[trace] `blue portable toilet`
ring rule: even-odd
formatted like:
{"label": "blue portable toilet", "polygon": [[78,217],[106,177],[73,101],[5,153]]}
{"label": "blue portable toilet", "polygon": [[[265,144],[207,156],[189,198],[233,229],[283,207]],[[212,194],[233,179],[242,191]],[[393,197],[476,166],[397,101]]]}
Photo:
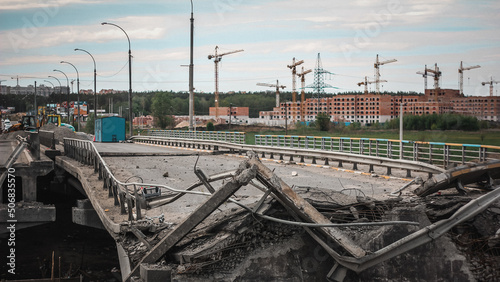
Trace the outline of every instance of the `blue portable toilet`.
{"label": "blue portable toilet", "polygon": [[120,117],[116,117],[108,117],[100,118],[95,120],[95,142],[117,142],[126,140],[125,131],[125,118]]}

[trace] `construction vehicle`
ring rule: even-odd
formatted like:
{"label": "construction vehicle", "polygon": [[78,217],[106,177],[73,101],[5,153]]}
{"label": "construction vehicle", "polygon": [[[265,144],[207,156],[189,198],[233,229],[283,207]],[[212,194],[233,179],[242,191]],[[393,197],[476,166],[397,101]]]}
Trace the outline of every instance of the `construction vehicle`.
{"label": "construction vehicle", "polygon": [[6,133],[23,130],[34,131],[36,131],[38,127],[37,128],[37,124],[35,116],[29,115],[25,115],[27,116],[23,116],[19,123],[12,125],[7,131],[6,129]]}
{"label": "construction vehicle", "polygon": [[45,119],[44,124],[53,124],[59,127],[60,125],[61,127],[61,119],[60,115],[47,115],[46,120]]}

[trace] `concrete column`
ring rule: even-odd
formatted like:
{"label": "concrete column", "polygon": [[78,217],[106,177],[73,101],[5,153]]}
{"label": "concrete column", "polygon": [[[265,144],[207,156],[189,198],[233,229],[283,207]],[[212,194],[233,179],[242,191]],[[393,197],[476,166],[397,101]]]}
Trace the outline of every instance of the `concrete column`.
{"label": "concrete column", "polygon": [[37,176],[33,175],[22,175],[22,191],[23,201],[27,202],[36,201],[37,199]]}

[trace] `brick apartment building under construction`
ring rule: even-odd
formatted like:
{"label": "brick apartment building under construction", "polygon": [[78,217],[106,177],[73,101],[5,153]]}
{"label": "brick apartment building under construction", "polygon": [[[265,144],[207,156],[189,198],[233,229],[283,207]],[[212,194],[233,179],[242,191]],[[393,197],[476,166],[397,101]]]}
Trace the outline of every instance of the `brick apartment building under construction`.
{"label": "brick apartment building under construction", "polygon": [[500,96],[461,96],[458,89],[426,89],[424,95],[406,95],[402,96],[367,94],[339,95],[323,98],[310,98],[305,100],[303,109],[304,113],[302,116],[300,102],[295,103],[289,102],[280,104],[280,108],[275,108],[271,111],[263,111],[259,113],[260,121],[267,124],[277,120],[285,120],[285,111],[289,123],[300,121],[314,121],[318,112],[324,112],[328,114],[333,122],[359,122],[363,124],[382,123],[399,116],[401,101],[403,105],[403,111],[404,115],[410,114],[415,115],[453,113],[478,117],[479,120],[500,121]]}

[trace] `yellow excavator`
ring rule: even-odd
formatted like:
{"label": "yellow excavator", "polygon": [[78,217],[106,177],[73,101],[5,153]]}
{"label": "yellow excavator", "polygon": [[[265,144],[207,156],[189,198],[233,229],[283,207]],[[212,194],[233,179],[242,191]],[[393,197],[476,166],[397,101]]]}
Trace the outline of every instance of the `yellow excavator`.
{"label": "yellow excavator", "polygon": [[36,121],[35,116],[29,115],[25,115],[27,116],[23,116],[20,122],[13,125],[6,131],[7,133],[22,130],[35,131],[38,127],[38,125]]}

